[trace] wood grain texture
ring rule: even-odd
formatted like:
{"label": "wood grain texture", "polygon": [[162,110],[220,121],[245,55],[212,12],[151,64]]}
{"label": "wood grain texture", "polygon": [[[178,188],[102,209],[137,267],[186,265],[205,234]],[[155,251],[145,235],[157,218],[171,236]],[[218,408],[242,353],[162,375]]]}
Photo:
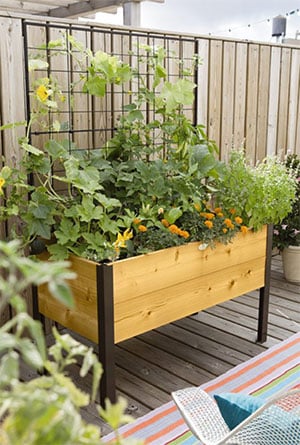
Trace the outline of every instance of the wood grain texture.
{"label": "wood grain texture", "polygon": [[[252,290],[263,286],[266,248],[266,228],[260,232],[243,234],[239,234],[230,245],[219,245],[214,249],[198,250],[199,243],[193,243],[115,262],[108,265],[113,268],[115,335],[115,343],[148,331]],[[77,274],[77,279],[70,282],[75,302],[75,309],[66,308],[50,296],[45,286],[39,287],[39,304],[41,313],[89,339],[98,342],[97,318],[97,306],[96,263],[76,257],[71,257],[72,268]]]}

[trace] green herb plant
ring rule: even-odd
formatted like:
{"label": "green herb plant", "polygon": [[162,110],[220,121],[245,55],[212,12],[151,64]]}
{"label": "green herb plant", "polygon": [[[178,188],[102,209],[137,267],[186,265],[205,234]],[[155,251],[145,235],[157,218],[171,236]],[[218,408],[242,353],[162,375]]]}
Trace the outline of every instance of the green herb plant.
{"label": "green herb plant", "polygon": [[[0,315],[9,303],[15,312],[15,316],[0,328],[0,444],[6,445],[101,445],[100,427],[85,422],[80,415],[80,409],[88,405],[95,397],[102,371],[101,365],[91,349],[80,343],[67,334],[61,335],[55,328],[53,332],[55,343],[47,350],[45,340],[40,322],[34,320],[28,315],[22,293],[30,284],[39,285],[48,283],[49,289],[55,297],[70,307],[73,302],[66,280],[74,279],[74,273],[67,270],[68,262],[37,262],[20,254],[20,244],[17,240],[6,243],[0,240]],[[107,409],[99,408],[99,413],[110,426],[115,429],[131,420],[125,413],[126,401],[122,399],[116,404],[107,403]],[[93,382],[91,396],[78,389],[67,374],[68,366],[77,362],[81,358],[80,376],[84,377],[89,371],[93,370]],[[22,361],[36,371],[45,370],[47,374],[39,375],[28,382],[21,381],[21,365]],[[126,445],[125,441],[117,434],[115,445]],[[138,445],[142,442],[129,442]]]}
{"label": "green herb plant", "polygon": [[273,246],[279,249],[280,251],[287,247],[292,246],[300,246],[300,160],[298,154],[289,154],[285,157],[284,164],[288,173],[295,178],[296,184],[296,198],[293,204],[292,208],[289,212],[279,223],[274,226],[273,237]]}

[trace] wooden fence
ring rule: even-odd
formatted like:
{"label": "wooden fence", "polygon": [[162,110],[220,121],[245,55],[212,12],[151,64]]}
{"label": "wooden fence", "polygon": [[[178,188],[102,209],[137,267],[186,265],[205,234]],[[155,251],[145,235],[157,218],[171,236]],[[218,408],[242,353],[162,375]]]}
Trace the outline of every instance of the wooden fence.
{"label": "wooden fence", "polygon": [[[26,61],[31,54],[39,51],[39,46],[68,32],[87,47],[95,51],[99,49],[121,56],[125,62],[130,61],[128,51],[141,44],[164,46],[173,56],[167,59],[169,76],[179,76],[179,59],[184,59],[190,65],[194,54],[198,54],[204,61],[195,74],[196,87],[194,108],[185,110],[195,122],[205,124],[209,138],[215,140],[220,149],[220,158],[226,159],[231,148],[244,146],[249,157],[255,162],[269,154],[281,154],[288,151],[300,154],[300,47],[198,36],[130,29],[51,19],[7,15],[0,12],[0,124],[26,120],[31,104],[29,85],[27,81]],[[78,91],[72,96],[72,106],[68,94],[63,111],[69,121],[68,136],[79,148],[93,148],[101,146],[112,134],[114,126],[122,108],[130,99],[124,90],[112,88],[105,99],[92,99]],[[18,137],[23,135],[25,129],[21,128],[0,132],[0,151],[9,165],[16,165],[20,156]],[[67,59],[62,61],[51,61],[50,69],[68,83],[76,81],[81,74],[74,60]],[[34,145],[41,146],[47,135],[33,133]],[[0,227],[0,235],[2,239],[9,228]],[[2,316],[7,319],[9,313]]]}
{"label": "wooden fence", "polygon": [[[25,120],[29,102],[26,98],[25,67],[24,60],[43,43],[56,38],[63,32],[67,31],[86,46],[95,51],[99,49],[121,56],[125,61],[129,60],[128,51],[141,44],[164,46],[174,56],[167,60],[169,75],[178,76],[178,61],[181,57],[189,64],[194,54],[198,53],[203,61],[196,74],[197,85],[194,109],[187,111],[195,122],[204,124],[210,139],[215,140],[220,149],[220,156],[225,160],[232,146],[237,148],[243,145],[253,162],[269,154],[287,152],[300,153],[300,47],[284,45],[231,40],[208,37],[155,32],[151,31],[82,24],[72,21],[50,20],[2,16],[0,20],[0,73],[1,93],[0,116],[2,123]],[[116,90],[111,90],[105,100],[93,100],[81,94],[74,95],[72,115],[72,139],[82,148],[100,146],[111,133],[122,106],[129,100],[127,95]],[[13,163],[18,157],[18,148],[15,133],[5,132],[1,140],[3,153],[10,157]],[[64,62],[51,62],[51,69],[63,77],[75,80],[80,74],[74,63]],[[65,115],[70,114],[70,102],[65,103]]]}

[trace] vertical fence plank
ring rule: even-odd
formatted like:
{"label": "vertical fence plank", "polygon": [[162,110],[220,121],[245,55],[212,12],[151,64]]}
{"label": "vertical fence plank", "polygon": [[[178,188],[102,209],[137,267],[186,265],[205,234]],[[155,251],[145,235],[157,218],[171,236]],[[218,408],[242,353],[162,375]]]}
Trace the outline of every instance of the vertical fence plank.
{"label": "vertical fence plank", "polygon": [[276,153],[277,141],[278,112],[279,93],[280,71],[280,67],[281,47],[273,47],[271,53],[270,79],[269,102],[268,124],[267,147],[267,154],[270,155]]}
{"label": "vertical fence plank", "polygon": [[278,129],[277,144],[277,148],[276,152],[279,154],[286,152],[287,138],[288,111],[289,104],[290,80],[291,56],[291,50],[288,48],[283,48],[281,55],[281,71],[279,92]]}
{"label": "vertical fence plank", "polygon": [[270,46],[264,46],[260,46],[259,61],[259,68],[258,91],[257,121],[256,142],[256,153],[255,160],[262,160],[266,156],[267,148],[267,129],[268,103],[269,92],[270,84],[269,86],[270,76],[269,70],[270,62]]}
{"label": "vertical fence plank", "polygon": [[234,129],[233,146],[237,149],[244,146],[245,140],[245,130],[246,108],[246,92],[247,72],[247,68],[248,46],[246,43],[237,43],[236,50],[236,58],[235,81],[235,87],[234,110]]}
{"label": "vertical fence plank", "polygon": [[[1,93],[0,104],[1,124],[6,124],[12,122],[20,122],[25,121],[26,116],[24,99],[25,95],[24,84],[24,70],[23,49],[22,22],[20,19],[4,18],[0,18],[0,71]],[[5,156],[5,164],[15,168],[20,161],[21,153],[18,142],[18,138],[24,136],[25,131],[23,126],[12,130],[6,130],[1,133],[1,154]],[[7,307],[1,315],[0,321],[0,325],[4,324],[10,317],[10,313]],[[5,239],[9,233],[11,227],[1,226],[1,239]],[[31,304],[30,294],[25,293],[24,296],[31,312]]]}
{"label": "vertical fence plank", "polygon": [[208,124],[207,120],[208,116],[208,94],[209,70],[209,39],[198,39],[198,56],[201,57],[202,63],[198,66],[197,75],[197,124],[203,124],[207,128]]}
{"label": "vertical fence plank", "polygon": [[233,132],[234,124],[233,120],[234,116],[234,100],[235,78],[235,42],[224,42],[223,59],[222,102],[221,114],[222,118],[221,123],[221,139],[220,143],[221,149],[222,159],[226,160],[233,144]]}
{"label": "vertical fence plank", "polygon": [[297,121],[300,121],[300,96],[299,92],[300,88],[300,51],[293,49],[291,56],[291,67],[290,80],[289,103],[288,117],[287,130],[287,139],[286,150],[296,154],[298,148],[298,153],[300,153],[300,144],[296,145],[297,129]]}
{"label": "vertical fence plank", "polygon": [[258,80],[259,58],[259,46],[256,44],[250,44],[249,47],[248,70],[247,87],[247,97],[246,120],[246,142],[245,144],[247,156],[252,160],[255,160],[256,148],[257,115],[258,99]]}
{"label": "vertical fence plank", "polygon": [[[216,141],[217,146],[220,146],[221,113],[221,102],[222,80],[222,56],[223,44],[221,40],[212,40],[210,43],[210,60],[209,71],[210,75],[209,82],[209,101],[208,124],[208,134],[209,138]],[[222,156],[222,153],[219,154]]]}

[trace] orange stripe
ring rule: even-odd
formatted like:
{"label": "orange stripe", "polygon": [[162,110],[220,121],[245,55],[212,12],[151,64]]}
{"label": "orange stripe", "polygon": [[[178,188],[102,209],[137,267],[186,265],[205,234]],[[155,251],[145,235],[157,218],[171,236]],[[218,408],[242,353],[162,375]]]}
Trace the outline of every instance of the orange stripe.
{"label": "orange stripe", "polygon": [[122,437],[126,438],[127,437],[136,432],[154,423],[167,415],[177,410],[176,405],[172,406],[166,410],[162,411],[154,416],[149,418],[149,419],[142,422],[123,433],[122,432]]}
{"label": "orange stripe", "polygon": [[164,435],[168,433],[177,427],[185,423],[183,419],[184,418],[182,418],[177,421],[167,426],[167,427],[160,431],[155,434],[154,434],[146,439],[145,443],[151,443],[151,441],[158,439]]}
{"label": "orange stripe", "polygon": [[230,382],[241,375],[247,371],[252,369],[254,368],[259,364],[277,355],[278,353],[288,349],[292,346],[298,343],[300,340],[299,338],[297,338],[292,341],[278,348],[277,348],[269,353],[251,363],[246,366],[244,366],[239,370],[230,374],[228,377],[222,379],[218,382],[207,387],[205,387],[205,391],[209,392],[213,391],[222,386],[226,383]]}
{"label": "orange stripe", "polygon": [[234,392],[240,392],[245,388],[251,385],[266,376],[270,374],[279,367],[288,363],[294,359],[298,357],[300,357],[300,352],[298,352],[293,355],[289,357],[288,357],[279,363],[277,363],[270,368],[248,381],[238,387],[234,389]]}

